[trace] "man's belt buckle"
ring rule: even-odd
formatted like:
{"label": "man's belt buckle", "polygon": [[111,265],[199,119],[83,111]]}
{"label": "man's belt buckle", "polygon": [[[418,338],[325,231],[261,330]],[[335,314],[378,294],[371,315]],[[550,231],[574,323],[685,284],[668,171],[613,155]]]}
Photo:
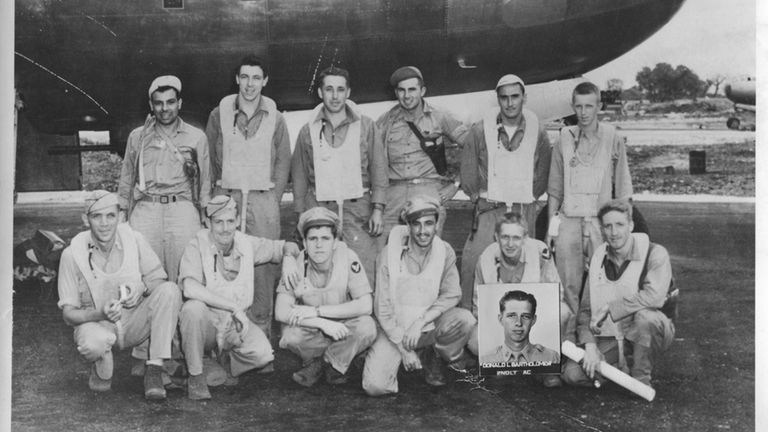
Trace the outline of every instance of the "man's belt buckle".
{"label": "man's belt buckle", "polygon": [[169,204],[167,203],[174,201],[175,203],[175,196],[174,196],[163,195],[159,197],[159,202],[162,204]]}

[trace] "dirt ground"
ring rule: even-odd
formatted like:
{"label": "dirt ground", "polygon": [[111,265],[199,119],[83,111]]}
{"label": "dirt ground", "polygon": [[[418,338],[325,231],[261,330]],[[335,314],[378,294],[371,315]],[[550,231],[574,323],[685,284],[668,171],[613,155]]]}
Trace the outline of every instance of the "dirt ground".
{"label": "dirt ground", "polygon": [[[290,375],[300,364],[291,353],[277,349],[276,372],[266,375],[250,373],[242,376],[238,387],[212,389],[213,400],[201,403],[188,400],[183,390],[171,390],[165,403],[148,403],[143,400],[141,379],[129,375],[128,352],[118,353],[112,392],[94,395],[87,387],[88,367],[75,352],[71,328],[65,325],[55,304],[55,288],[23,283],[15,286],[13,343],[12,422],[13,431],[120,431],[127,430],[160,431],[222,430],[297,431],[309,430],[488,431],[694,431],[753,430],[755,410],[754,401],[755,362],[754,327],[755,210],[753,204],[705,204],[641,203],[641,209],[651,226],[652,239],[668,247],[678,288],[683,292],[675,342],[659,363],[653,378],[658,397],[650,404],[611,384],[599,389],[546,389],[524,378],[499,378],[477,383],[470,377],[456,376],[444,389],[429,388],[418,373],[402,374],[399,395],[381,398],[367,398],[360,387],[360,369],[352,369],[350,383],[336,387],[322,384],[306,390],[291,382]],[[56,230],[67,241],[79,230],[79,205],[16,205],[14,235],[22,239],[37,227]],[[471,217],[466,203],[454,203],[449,209],[445,238],[460,253]],[[291,232],[292,217],[283,218],[283,233]],[[291,213],[284,205],[283,214]]]}

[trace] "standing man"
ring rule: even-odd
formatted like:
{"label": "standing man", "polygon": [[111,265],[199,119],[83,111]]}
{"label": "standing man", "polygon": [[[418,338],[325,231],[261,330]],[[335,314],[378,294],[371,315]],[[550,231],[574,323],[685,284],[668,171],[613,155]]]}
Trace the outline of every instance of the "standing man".
{"label": "standing man", "polygon": [[[462,145],[467,131],[466,127],[446,112],[430,105],[423,99],[426,92],[423,76],[417,67],[406,66],[398,69],[391,76],[390,83],[394,89],[398,104],[380,117],[376,123],[382,137],[383,144],[386,149],[389,167],[389,186],[387,190],[383,235],[381,239],[385,239],[391,229],[398,224],[401,212],[405,203],[413,197],[422,194],[432,197],[442,203],[452,198],[458,190],[460,183],[447,178],[447,164],[445,152],[445,139],[457,144]],[[444,207],[440,206],[440,215],[438,219],[437,234],[441,234],[446,215]]]}
{"label": "standing man", "polygon": [[194,400],[211,399],[203,368],[203,352],[218,349],[219,358],[228,375],[235,378],[252,369],[264,367],[274,359],[272,347],[265,333],[244,312],[252,305],[254,292],[253,279],[254,264],[283,262],[284,277],[298,279],[295,258],[299,253],[298,246],[293,243],[250,236],[236,230],[240,223],[235,200],[227,196],[220,195],[213,198],[205,208],[210,228],[200,230],[187,247],[182,258],[179,278],[187,301],[182,306],[180,316],[182,347],[190,376],[188,382],[188,397]]}
{"label": "standing man", "polygon": [[[473,277],[478,257],[488,245],[493,244],[495,227],[505,214],[513,210],[524,216],[527,227],[534,228],[538,210],[537,199],[546,192],[551,160],[551,146],[546,132],[533,112],[524,108],[526,100],[525,85],[517,75],[507,74],[497,82],[496,90],[499,109],[492,111],[482,120],[472,125],[462,153],[461,166],[461,186],[474,204],[472,227],[463,249],[461,270],[462,298],[461,306],[469,309],[472,300]],[[535,239],[535,232],[531,232],[530,237]]]}
{"label": "standing man", "polygon": [[90,230],[77,234],[61,255],[58,282],[59,304],[65,322],[74,327],[74,337],[78,352],[92,364],[88,387],[99,392],[110,390],[113,371],[112,347],[116,344],[118,349],[132,347],[149,340],[149,356],[144,373],[144,395],[149,400],[165,400],[166,394],[162,379],[163,360],[171,358],[171,344],[176,328],[181,296],[176,284],[169,281],[158,257],[143,236],[126,224],[121,224],[118,195],[101,190],[91,192],[85,203],[83,219]]}
{"label": "standing man", "polygon": [[561,129],[559,139],[553,148],[548,186],[548,206],[549,228],[546,244],[551,245],[551,235],[557,233],[554,244],[558,271],[565,287],[566,302],[573,311],[578,310],[580,296],[582,289],[585,265],[594,250],[602,241],[596,216],[600,206],[614,198],[628,201],[632,194],[632,184],[628,165],[624,138],[618,134],[615,127],[598,121],[598,112],[600,108],[600,91],[593,83],[585,82],[577,85],[572,93],[572,107],[578,119],[578,125]]}
{"label": "standing man", "polygon": [[135,230],[142,233],[159,257],[171,282],[177,281],[179,263],[185,246],[201,227],[201,214],[199,209],[204,208],[210,197],[210,169],[209,150],[205,134],[199,129],[184,122],[178,115],[182,105],[180,80],[174,76],[167,75],[156,78],[149,87],[149,104],[152,111],[144,126],[134,129],[129,136],[118,189],[121,209],[127,212],[127,219]]}
{"label": "standing man", "polygon": [[[625,370],[629,369],[630,375],[647,385],[651,386],[651,373],[660,353],[668,348],[674,339],[674,324],[661,310],[669,297],[672,277],[669,255],[664,247],[650,242],[648,236],[642,233],[633,233],[632,206],[625,201],[613,200],[602,206],[597,216],[605,242],[596,249],[590,261],[589,273],[577,318],[578,325],[577,330],[578,343],[585,345],[585,354],[582,365],[569,360],[564,367],[563,380],[569,385],[592,386],[601,360]],[[627,365],[623,350],[627,344],[632,348],[632,365]]]}
{"label": "standing man", "polygon": [[[242,59],[235,75],[239,93],[224,97],[218,107],[214,108],[209,116],[206,132],[211,150],[212,179],[215,194],[228,194],[235,198],[241,211],[241,231],[250,235],[274,240],[280,237],[280,219],[279,204],[288,180],[290,167],[290,145],[288,132],[284,118],[277,110],[275,102],[261,93],[268,82],[268,72],[265,62],[256,56],[250,55]],[[271,325],[274,294],[277,276],[277,266],[273,264],[261,264],[254,269],[254,300],[248,315],[269,337]]]}
{"label": "standing man", "polygon": [[442,370],[445,362],[455,369],[464,369],[464,348],[477,322],[468,310],[456,307],[461,297],[455,254],[451,246],[436,235],[440,203],[435,197],[415,196],[403,208],[403,219],[408,223],[391,229],[387,245],[378,257],[374,309],[382,330],[368,352],[363,375],[363,387],[367,394],[374,396],[398,392],[397,372],[402,362],[406,371],[425,369],[425,381],[434,387],[447,384]]}
{"label": "standing man", "polygon": [[369,347],[376,338],[376,325],[372,316],[372,291],[356,253],[337,240],[339,220],[335,213],[323,207],[315,207],[303,213],[299,218],[298,229],[302,236],[305,249],[299,257],[301,282],[293,289],[282,283],[278,289],[275,313],[277,320],[283,323],[283,332],[279,347],[288,349],[300,357],[304,366],[291,377],[301,386],[312,387],[324,373],[328,384],[340,384],[347,381],[346,373],[354,358]]}
{"label": "standing man", "polygon": [[359,113],[355,104],[348,100],[350,93],[349,72],[344,69],[332,66],[320,72],[318,79],[318,94],[323,102],[313,110],[309,122],[300,129],[292,159],[292,176],[295,211],[299,213],[319,205],[340,214],[342,229],[342,239],[347,246],[358,255],[372,287],[375,273],[375,259],[378,253],[378,241],[375,237],[381,234],[383,227],[383,217],[388,179],[386,155],[381,140],[377,137],[373,120]]}

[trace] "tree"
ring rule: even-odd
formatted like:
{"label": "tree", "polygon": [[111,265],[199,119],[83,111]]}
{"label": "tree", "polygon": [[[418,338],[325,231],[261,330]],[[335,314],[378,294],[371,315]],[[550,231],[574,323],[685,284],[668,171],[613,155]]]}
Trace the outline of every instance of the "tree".
{"label": "tree", "polygon": [[644,67],[636,76],[636,80],[640,89],[644,91],[649,99],[653,102],[674,100],[680,98],[690,98],[694,99],[700,95],[702,87],[707,84],[699,78],[697,74],[687,67],[683,65],[679,65],[673,69],[671,65],[667,63],[658,63],[654,68]]}
{"label": "tree", "polygon": [[712,94],[716,96],[719,92],[720,86],[725,82],[726,78],[724,75],[720,74],[716,74],[715,76],[707,80],[709,84],[707,87],[708,90],[710,86],[714,86],[714,91]]}

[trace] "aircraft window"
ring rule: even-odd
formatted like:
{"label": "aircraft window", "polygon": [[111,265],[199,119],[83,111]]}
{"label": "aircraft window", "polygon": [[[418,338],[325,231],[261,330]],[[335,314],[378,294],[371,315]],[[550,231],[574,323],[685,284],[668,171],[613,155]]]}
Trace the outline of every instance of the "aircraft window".
{"label": "aircraft window", "polygon": [[182,0],[163,0],[163,8],[168,9],[183,9],[184,7],[184,1]]}

